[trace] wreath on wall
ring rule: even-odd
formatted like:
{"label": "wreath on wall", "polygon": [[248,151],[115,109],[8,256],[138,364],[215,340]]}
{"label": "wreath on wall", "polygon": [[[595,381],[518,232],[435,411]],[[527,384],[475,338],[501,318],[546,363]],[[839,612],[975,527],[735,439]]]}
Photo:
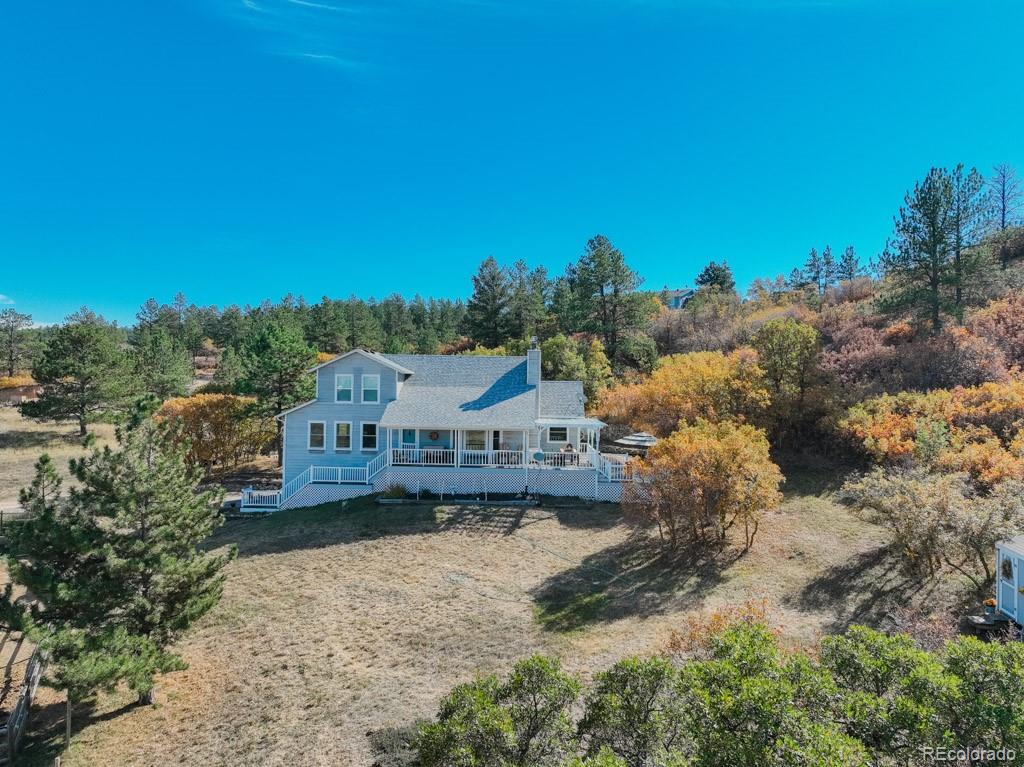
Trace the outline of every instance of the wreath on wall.
{"label": "wreath on wall", "polygon": [[439,432],[435,431],[431,431],[433,432],[429,432],[428,436],[431,441],[435,441],[438,440],[439,436]]}

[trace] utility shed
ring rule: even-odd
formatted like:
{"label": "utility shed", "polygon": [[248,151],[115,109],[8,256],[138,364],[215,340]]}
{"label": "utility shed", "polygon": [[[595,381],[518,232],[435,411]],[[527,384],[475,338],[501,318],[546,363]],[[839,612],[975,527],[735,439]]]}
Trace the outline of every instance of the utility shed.
{"label": "utility shed", "polygon": [[996,543],[996,556],[997,610],[1020,624],[1024,623],[1024,534]]}

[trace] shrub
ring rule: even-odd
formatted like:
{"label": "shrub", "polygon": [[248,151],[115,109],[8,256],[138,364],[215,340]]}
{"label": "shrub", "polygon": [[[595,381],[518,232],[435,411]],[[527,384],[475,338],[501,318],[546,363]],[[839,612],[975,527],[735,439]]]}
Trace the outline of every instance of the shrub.
{"label": "shrub", "polygon": [[754,350],[745,349],[727,354],[716,352],[698,352],[661,358],[650,376],[638,384],[625,384],[603,391],[596,411],[610,421],[634,425],[665,437],[682,424],[691,424],[700,419],[711,421],[727,420],[758,421],[763,417],[770,402],[770,395]]}
{"label": "shrub", "polygon": [[23,375],[5,376],[0,376],[0,390],[23,387],[35,384],[34,380],[30,375],[24,374]]}
{"label": "shrub", "polygon": [[490,676],[456,687],[442,702],[437,721],[422,727],[416,742],[423,767],[531,767],[535,765],[556,765],[575,750],[569,711],[580,695],[579,681],[563,672],[557,660],[540,656],[534,656],[518,663],[504,683]]}
{"label": "shrub", "polygon": [[[436,722],[423,728],[416,746],[423,766],[526,767],[889,767],[930,764],[921,746],[1006,748],[1017,752],[1014,764],[1024,764],[1024,643],[984,643],[972,638],[955,638],[928,652],[904,635],[887,635],[858,625],[825,639],[809,651],[782,652],[773,633],[758,623],[737,623],[708,639],[706,655],[675,664],[663,658],[625,658],[595,677],[574,729],[570,717],[578,687],[563,680],[555,662],[534,658],[525,662],[541,674],[538,682],[530,674],[522,689],[529,712],[550,717],[540,739],[530,739],[521,723],[541,720],[517,714],[501,700],[518,672],[502,683],[492,676],[455,689],[442,703]],[[548,689],[553,679],[556,693],[539,696],[550,708],[535,705],[532,691]],[[522,747],[541,742],[545,748]]]}
{"label": "shrub", "polygon": [[398,483],[390,485],[381,492],[380,497],[387,499],[405,499],[411,497],[412,493],[403,485]]}
{"label": "shrub", "polygon": [[682,427],[650,449],[646,458],[634,462],[634,481],[623,487],[622,505],[626,513],[647,522],[656,523],[663,542],[673,551],[685,536],[692,542],[723,542],[729,530],[736,524],[743,525],[745,547],[750,549],[764,511],[778,505],[783,499],[778,489],[783,479],[781,471],[770,459],[768,442],[764,432],[749,425],[726,422],[718,424],[700,421],[695,425]]}
{"label": "shrub", "polygon": [[179,432],[188,443],[187,461],[206,470],[232,468],[244,461],[252,459],[271,443],[275,435],[274,426],[252,412],[255,399],[227,394],[198,394],[192,396],[167,400],[154,416],[159,420],[175,421],[180,427]]}

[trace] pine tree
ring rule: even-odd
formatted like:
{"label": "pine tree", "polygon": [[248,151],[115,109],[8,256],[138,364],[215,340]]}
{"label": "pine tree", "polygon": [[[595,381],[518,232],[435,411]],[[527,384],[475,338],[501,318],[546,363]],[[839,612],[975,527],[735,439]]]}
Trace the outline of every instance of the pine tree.
{"label": "pine tree", "polygon": [[80,486],[64,497],[49,458],[40,459],[32,487],[22,493],[22,503],[34,514],[11,532],[11,549],[19,554],[7,559],[13,581],[25,586],[37,597],[24,621],[30,633],[51,656],[50,684],[67,689],[71,698],[78,699],[95,690],[124,681],[145,701],[151,701],[155,675],[186,667],[182,659],[168,649],[195,621],[220,601],[224,576],[222,570],[234,553],[209,554],[199,548],[221,522],[217,509],[221,490],[196,492],[201,477],[186,466],[184,447],[177,444],[169,426],[146,420],[134,429],[119,433],[119,450],[94,451],[89,457],[72,462],[72,472]]}
{"label": "pine tree", "polygon": [[831,249],[830,245],[826,245],[822,253],[821,260],[821,278],[820,294],[823,295],[831,287],[835,284],[837,280],[838,268]]}
{"label": "pine tree", "polygon": [[159,326],[153,329],[144,330],[136,335],[136,371],[146,390],[161,400],[184,395],[187,391],[194,377],[194,369],[187,351],[170,336],[163,328]]}
{"label": "pine tree", "polygon": [[386,341],[384,332],[379,320],[370,305],[353,297],[347,301],[347,311],[349,323],[349,331],[348,344],[349,348],[359,348],[374,351],[383,351]]}
{"label": "pine tree", "polygon": [[212,379],[213,388],[217,391],[223,393],[235,393],[245,376],[245,366],[242,357],[233,349],[229,347],[222,352]]}
{"label": "pine tree", "polygon": [[345,304],[324,296],[320,302],[309,309],[308,318],[305,328],[305,336],[308,342],[319,351],[334,354],[339,354],[349,350],[349,323]]}
{"label": "pine tree", "polygon": [[473,293],[467,305],[466,324],[469,336],[478,343],[491,348],[501,346],[508,337],[508,307],[510,299],[510,286],[508,273],[501,268],[493,257],[489,256],[481,264],[477,273],[473,278]]}
{"label": "pine tree", "polygon": [[510,293],[508,307],[508,333],[510,337],[522,340],[538,335],[540,327],[544,320],[546,312],[546,299],[549,283],[545,269],[541,266],[531,271],[523,260],[515,262],[510,274]]}
{"label": "pine tree", "polygon": [[1009,227],[1017,224],[1022,202],[1024,198],[1024,191],[1013,167],[1004,163],[995,166],[987,184],[989,191],[989,207],[995,228],[1003,232]]}
{"label": "pine tree", "polygon": [[840,259],[837,271],[838,280],[849,281],[854,279],[862,273],[857,255],[853,246],[849,245],[844,250]]}
{"label": "pine tree", "polygon": [[24,416],[38,420],[77,421],[81,435],[86,435],[89,421],[107,418],[126,411],[134,397],[139,393],[140,384],[132,369],[130,358],[120,347],[121,337],[115,328],[86,308],[67,318],[66,322],[51,335],[32,369],[33,378],[44,387],[38,400],[24,403],[19,407]]}
{"label": "pine tree", "polygon": [[20,313],[11,307],[0,311],[0,363],[6,367],[7,375],[13,377],[20,369],[25,354],[24,337],[24,331],[32,325],[32,315]]}
{"label": "pine tree", "polygon": [[[315,360],[315,351],[307,345],[301,331],[294,323],[278,320],[263,321],[262,325],[244,344],[243,355],[245,374],[239,385],[240,392],[256,395],[261,411],[268,416],[273,416],[313,396],[314,390],[313,376],[307,372]],[[283,462],[282,421],[274,419],[278,430],[276,441],[279,465]]]}
{"label": "pine tree", "polygon": [[823,285],[824,267],[822,259],[815,248],[812,247],[805,263],[802,275],[804,283],[813,286],[819,297],[823,292]]}
{"label": "pine tree", "polygon": [[716,289],[722,292],[731,292],[735,290],[735,281],[731,270],[725,261],[719,263],[712,261],[703,268],[696,278],[695,283],[698,288]]}
{"label": "pine tree", "polygon": [[969,306],[986,302],[985,288],[989,283],[994,262],[987,248],[980,246],[986,224],[987,206],[984,180],[975,168],[965,172],[964,165],[958,164],[950,175],[951,192],[949,221],[951,238],[950,245],[951,256],[950,277],[953,292],[952,301],[953,311],[958,320],[962,322],[965,310]]}
{"label": "pine tree", "polygon": [[624,363],[623,349],[619,348],[621,340],[647,323],[655,304],[637,291],[643,280],[626,263],[623,255],[605,236],[597,235],[588,242],[575,270],[575,293],[583,312],[585,323],[582,329],[595,333],[601,337],[610,359],[617,364]]}
{"label": "pine tree", "polygon": [[933,168],[924,180],[905,196],[905,202],[895,219],[893,237],[880,258],[879,264],[888,284],[888,291],[880,303],[882,309],[892,314],[909,312],[930,324],[935,332],[941,329],[944,315],[955,308],[946,291],[950,278],[952,183],[949,176],[943,169]]}

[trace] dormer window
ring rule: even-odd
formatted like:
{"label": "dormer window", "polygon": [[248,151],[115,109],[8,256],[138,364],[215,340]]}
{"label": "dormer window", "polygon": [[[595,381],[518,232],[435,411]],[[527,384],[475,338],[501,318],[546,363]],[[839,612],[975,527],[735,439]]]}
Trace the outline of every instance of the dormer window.
{"label": "dormer window", "polygon": [[380,375],[363,375],[361,385],[361,403],[378,403],[380,400]]}
{"label": "dormer window", "polygon": [[353,378],[352,374],[337,374],[335,377],[335,401],[341,403],[349,403],[353,402]]}

